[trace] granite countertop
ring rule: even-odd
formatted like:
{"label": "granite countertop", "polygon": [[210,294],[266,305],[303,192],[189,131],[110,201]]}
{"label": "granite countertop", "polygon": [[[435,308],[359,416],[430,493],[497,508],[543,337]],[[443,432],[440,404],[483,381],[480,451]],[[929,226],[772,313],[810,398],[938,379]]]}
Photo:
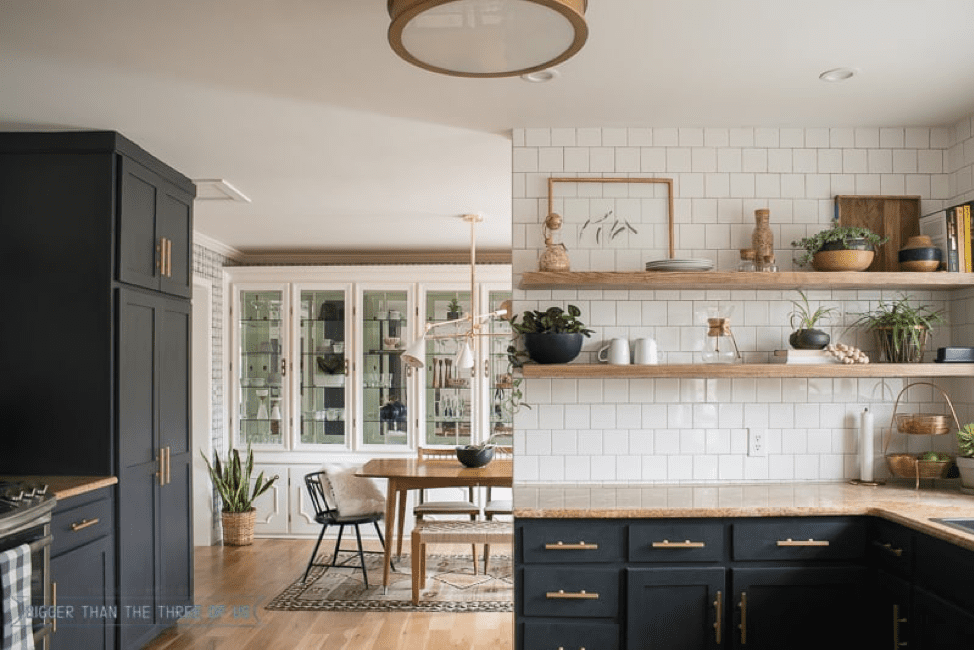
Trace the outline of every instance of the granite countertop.
{"label": "granite countertop", "polygon": [[117,477],[111,476],[57,476],[35,475],[0,475],[0,480],[20,481],[30,483],[38,484],[42,483],[48,485],[49,492],[55,495],[57,499],[62,500],[119,483]]}
{"label": "granite countertop", "polygon": [[912,482],[892,483],[880,486],[861,486],[844,483],[788,483],[704,485],[700,484],[658,484],[609,486],[564,484],[548,485],[517,485],[514,489],[514,516],[521,518],[612,518],[721,517],[758,517],[856,515],[878,516],[974,551],[974,534],[929,520],[933,518],[974,518],[974,496],[962,494],[957,487],[921,488],[917,490]]}

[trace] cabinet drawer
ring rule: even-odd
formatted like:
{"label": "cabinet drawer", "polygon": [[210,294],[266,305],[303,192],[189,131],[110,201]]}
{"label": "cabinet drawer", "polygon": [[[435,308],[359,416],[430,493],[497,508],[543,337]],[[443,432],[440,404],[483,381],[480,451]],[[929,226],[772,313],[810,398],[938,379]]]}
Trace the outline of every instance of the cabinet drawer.
{"label": "cabinet drawer", "polygon": [[734,523],[732,534],[734,560],[821,560],[856,559],[864,557],[865,539],[865,524],[858,520],[795,517],[777,519],[773,521],[742,521]]}
{"label": "cabinet drawer", "polygon": [[722,558],[724,543],[723,533],[724,528],[722,523],[679,520],[668,521],[664,520],[637,524],[629,526],[629,560],[637,562],[678,562],[717,561]]}
{"label": "cabinet drawer", "polygon": [[877,519],[870,522],[868,542],[866,551],[877,567],[896,575],[903,577],[910,577],[913,557],[913,533],[905,527],[882,520]]}
{"label": "cabinet drawer", "polygon": [[55,557],[67,551],[112,533],[113,528],[112,501],[104,491],[100,491],[99,496],[91,500],[87,500],[75,505],[74,499],[83,499],[83,496],[75,497],[64,501],[64,506],[59,504],[53,515],[51,528],[53,537],[51,556]]}
{"label": "cabinet drawer", "polygon": [[596,650],[619,650],[619,628],[617,624],[598,621],[577,623],[571,622],[546,622],[528,621],[523,624],[523,643],[519,645],[520,650]]}
{"label": "cabinet drawer", "polygon": [[625,525],[619,522],[576,520],[561,520],[555,521],[546,520],[526,522],[522,524],[522,555],[524,563],[579,563],[620,561],[624,559]]}
{"label": "cabinet drawer", "polygon": [[523,572],[523,600],[524,616],[588,617],[603,618],[615,617],[619,609],[620,587],[620,570],[613,568],[592,568],[524,567]]}

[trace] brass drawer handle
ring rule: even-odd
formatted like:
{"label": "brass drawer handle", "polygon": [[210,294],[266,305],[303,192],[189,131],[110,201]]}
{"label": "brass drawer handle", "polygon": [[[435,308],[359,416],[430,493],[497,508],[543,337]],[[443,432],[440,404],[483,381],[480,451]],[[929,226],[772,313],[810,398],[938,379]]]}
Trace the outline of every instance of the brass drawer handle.
{"label": "brass drawer handle", "polygon": [[889,553],[890,554],[896,557],[901,557],[903,554],[903,548],[894,548],[891,543],[882,543],[874,540],[873,544]]}
{"label": "brass drawer handle", "polygon": [[740,645],[746,645],[747,641],[747,599],[746,592],[741,592],[739,607],[741,611],[741,622],[738,626],[740,633]]}
{"label": "brass drawer handle", "polygon": [[563,589],[556,592],[546,592],[546,599],[587,600],[598,600],[600,595],[596,592],[590,593],[584,590],[577,592],[565,592]]}
{"label": "brass drawer handle", "polygon": [[822,547],[829,546],[829,540],[816,540],[812,539],[804,540],[793,540],[789,538],[785,540],[777,540],[777,546],[782,547]]}
{"label": "brass drawer handle", "polygon": [[715,632],[715,644],[721,644],[722,630],[722,617],[723,605],[722,592],[718,590],[716,593],[716,598],[713,604],[715,611],[715,621],[713,625]]}
{"label": "brass drawer handle", "polygon": [[661,542],[652,542],[652,548],[705,548],[705,542],[694,542],[690,540],[686,540],[682,542],[671,542],[665,539]]}
{"label": "brass drawer handle", "polygon": [[584,541],[580,541],[577,543],[571,543],[567,544],[562,541],[557,541],[559,542],[545,544],[545,550],[598,550],[598,544],[588,544]]}
{"label": "brass drawer handle", "polygon": [[90,519],[84,519],[79,522],[75,522],[70,525],[72,531],[76,532],[94,525],[98,524],[100,520],[99,518]]}
{"label": "brass drawer handle", "polygon": [[893,611],[893,648],[904,647],[908,645],[908,641],[900,641],[900,624],[908,622],[906,618],[899,615],[899,606],[894,603],[892,607]]}

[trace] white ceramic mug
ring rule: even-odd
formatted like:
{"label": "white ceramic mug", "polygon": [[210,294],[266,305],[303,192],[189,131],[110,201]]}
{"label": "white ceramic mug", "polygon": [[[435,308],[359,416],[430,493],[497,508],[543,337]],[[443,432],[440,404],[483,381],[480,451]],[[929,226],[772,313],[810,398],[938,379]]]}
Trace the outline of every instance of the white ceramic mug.
{"label": "white ceramic mug", "polygon": [[611,340],[599,350],[597,357],[600,362],[606,362],[612,365],[628,365],[630,362],[630,352],[628,340],[621,338],[616,338]]}
{"label": "white ceramic mug", "polygon": [[657,344],[655,340],[649,337],[636,339],[634,346],[634,363],[638,365],[654,365],[658,364],[658,355]]}

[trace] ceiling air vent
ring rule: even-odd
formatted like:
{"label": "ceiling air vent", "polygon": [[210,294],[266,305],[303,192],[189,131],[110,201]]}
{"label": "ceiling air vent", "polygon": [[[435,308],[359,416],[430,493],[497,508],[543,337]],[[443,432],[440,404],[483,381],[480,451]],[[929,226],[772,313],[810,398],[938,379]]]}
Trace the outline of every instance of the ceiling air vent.
{"label": "ceiling air vent", "polygon": [[200,201],[213,200],[227,201],[252,202],[249,198],[228,182],[222,179],[194,179],[193,182],[197,188],[197,193],[196,200]]}

